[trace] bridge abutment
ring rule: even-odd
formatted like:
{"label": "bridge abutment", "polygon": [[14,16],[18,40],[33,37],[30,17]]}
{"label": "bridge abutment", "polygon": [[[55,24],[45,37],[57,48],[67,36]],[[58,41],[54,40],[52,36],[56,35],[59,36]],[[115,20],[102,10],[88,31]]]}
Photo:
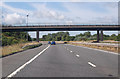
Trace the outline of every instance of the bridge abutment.
{"label": "bridge abutment", "polygon": [[39,31],[37,29],[36,34],[36,38],[37,40],[35,41],[39,42]]}

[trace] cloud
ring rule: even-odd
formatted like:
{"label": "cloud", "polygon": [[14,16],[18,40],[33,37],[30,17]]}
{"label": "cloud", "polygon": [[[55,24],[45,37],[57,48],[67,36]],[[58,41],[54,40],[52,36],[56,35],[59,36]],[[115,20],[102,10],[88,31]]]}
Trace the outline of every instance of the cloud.
{"label": "cloud", "polygon": [[70,0],[70,2],[119,2],[120,0]]}
{"label": "cloud", "polygon": [[57,20],[61,20],[65,19],[65,16],[62,14],[58,12],[47,7],[46,8],[46,4],[41,4],[35,3],[31,5],[38,11],[33,12],[33,14],[36,18],[40,18],[44,19],[42,18],[48,19]]}
{"label": "cloud", "polygon": [[[112,3],[114,2],[108,3],[110,2],[99,3],[100,2],[96,3],[92,2],[93,3],[87,2],[89,3],[76,2],[78,3],[70,2],[64,2],[66,3],[61,3],[61,7],[62,6],[68,10],[66,11],[59,10],[61,11],[56,10],[53,8],[48,7],[47,4],[48,3],[29,3],[35,10],[31,11],[33,10],[30,11],[19,8],[15,8],[11,6],[9,6],[3,3],[3,6],[6,10],[7,8],[8,13],[5,14],[5,19],[6,23],[10,23],[12,22],[8,22],[10,18],[11,17],[12,17],[11,19],[14,21],[14,23],[24,23],[23,19],[25,20],[26,15],[29,11],[29,23],[43,23],[41,24],[51,23],[56,24],[57,21],[60,24],[89,24],[102,23],[100,24],[105,23],[109,23],[107,24],[113,23],[117,23],[118,17],[118,6],[116,4],[118,3]],[[99,8],[103,10],[101,12],[99,9]],[[12,16],[16,15],[15,16],[15,17]],[[12,19],[12,18],[16,18],[14,19]],[[20,16],[19,18],[17,17]],[[9,19],[8,17],[9,15]],[[21,18],[21,22],[20,20]]]}
{"label": "cloud", "polygon": [[9,6],[2,2],[1,4],[0,2],[0,6],[2,6],[3,10],[3,15],[2,13],[3,19],[3,23],[6,24],[12,24],[10,25],[15,24],[24,24],[22,23],[26,24],[25,23],[26,18],[25,18],[27,14],[28,13],[32,13],[32,11],[30,11],[22,9]]}
{"label": "cloud", "polygon": [[7,5],[5,3],[1,3],[1,4],[3,8],[3,9],[7,9],[7,11],[17,13],[23,14],[27,14],[29,11],[28,10],[24,10],[19,8],[15,8]]}
{"label": "cloud", "polygon": [[[37,3],[33,3],[31,4],[36,10],[37,11],[33,12],[33,16],[37,19],[38,17],[39,19],[38,18],[39,22],[39,23],[46,24],[73,24],[74,19],[71,17],[70,16],[72,15],[67,15],[71,13],[69,13],[65,14],[67,13],[63,11],[60,11],[50,8],[46,6],[48,4],[45,3],[41,4]],[[36,21],[38,20],[34,20]]]}
{"label": "cloud", "polygon": [[120,0],[4,0],[4,2],[116,2],[120,1]]}
{"label": "cloud", "polygon": [[[65,14],[69,16],[72,15],[71,18],[74,18],[74,22],[73,23],[75,22],[79,24],[81,23],[82,24],[95,24],[99,23],[104,24],[111,24],[119,22],[117,21],[118,19],[118,7],[115,5],[118,3],[111,3],[107,2],[109,3],[93,3],[95,4],[91,3],[75,3],[77,4],[71,3],[64,3],[63,6],[69,10],[69,14],[67,13]],[[103,9],[101,10],[105,10],[100,12],[98,11],[101,11],[97,8]],[[79,16],[79,20],[78,18]],[[93,6],[94,5],[96,6]],[[110,6],[112,7],[109,7]],[[101,18],[103,19],[100,19]]]}
{"label": "cloud", "polygon": [[13,14],[7,14],[4,19],[5,23],[8,24],[21,24],[25,23],[25,17],[18,15],[20,14],[15,13]]}
{"label": "cloud", "polygon": [[71,25],[73,24],[73,21],[66,21],[66,24]]}

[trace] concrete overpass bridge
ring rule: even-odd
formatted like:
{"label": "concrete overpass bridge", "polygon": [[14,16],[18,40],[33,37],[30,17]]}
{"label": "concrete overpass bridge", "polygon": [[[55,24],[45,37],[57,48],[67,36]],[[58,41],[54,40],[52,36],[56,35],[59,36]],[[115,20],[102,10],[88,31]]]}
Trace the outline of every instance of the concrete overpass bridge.
{"label": "concrete overpass bridge", "polygon": [[[99,40],[103,41],[103,31],[119,31],[120,30],[120,26],[119,28],[120,25],[35,25],[29,26],[30,25],[26,26],[2,26],[1,30],[3,31],[1,32],[7,32],[22,31],[36,31],[37,33],[37,40],[39,43],[39,31],[97,31],[97,42],[99,42]],[[101,31],[101,36],[99,36],[99,32]]]}

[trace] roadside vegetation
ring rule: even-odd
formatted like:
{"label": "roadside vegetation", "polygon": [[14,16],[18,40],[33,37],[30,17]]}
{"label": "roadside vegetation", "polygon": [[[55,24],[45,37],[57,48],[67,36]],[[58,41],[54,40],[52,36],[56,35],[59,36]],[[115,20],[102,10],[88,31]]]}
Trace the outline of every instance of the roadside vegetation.
{"label": "roadside vegetation", "polygon": [[34,48],[38,47],[42,45],[43,44],[40,43],[32,45],[27,45],[23,47],[21,47],[25,50]]}
{"label": "roadside vegetation", "polygon": [[41,46],[42,44],[37,42],[33,42],[31,41],[32,39],[28,33],[28,37],[27,38],[27,33],[25,32],[2,32],[4,33],[0,33],[1,34],[0,37],[1,38],[0,41],[2,43],[0,43],[2,47],[0,47],[2,50],[2,55],[1,53],[0,57],[2,57],[16,53],[21,51],[33,48]]}
{"label": "roadside vegetation", "polygon": [[9,55],[14,54],[18,52],[23,51],[29,49],[30,49],[41,46],[43,44],[36,42],[29,42],[25,43],[20,43],[11,45],[5,46],[2,47],[2,55],[0,55],[0,57],[8,56]]}
{"label": "roadside vegetation", "polygon": [[[60,32],[51,34],[45,35],[44,34],[42,38],[40,38],[40,41],[84,41],[97,40],[97,34],[92,35],[91,32],[86,32],[82,34],[82,33],[79,34],[75,36],[70,36],[69,32]],[[115,34],[109,35],[105,35],[104,33],[103,38],[105,40],[109,40],[120,41],[120,34],[116,35]],[[35,38],[34,40],[36,40]]]}
{"label": "roadside vegetation", "polygon": [[87,47],[92,48],[99,49],[112,52],[118,53],[120,53],[120,52],[119,52],[120,48],[117,44],[116,46],[111,45],[97,44],[93,44],[89,42],[78,42],[74,41],[76,42],[70,41],[69,40],[68,44],[79,46]]}
{"label": "roadside vegetation", "polygon": [[27,37],[27,33],[25,32],[2,32],[2,36],[1,34],[2,38],[1,41],[2,39],[2,46],[13,45],[13,44],[24,43],[28,42],[32,40],[30,36],[29,35],[28,33],[28,40]]}

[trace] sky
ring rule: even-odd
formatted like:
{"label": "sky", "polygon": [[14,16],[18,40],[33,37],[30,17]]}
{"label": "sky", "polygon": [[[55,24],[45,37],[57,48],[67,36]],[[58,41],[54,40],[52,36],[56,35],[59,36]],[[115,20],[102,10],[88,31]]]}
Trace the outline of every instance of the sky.
{"label": "sky", "polygon": [[[44,25],[51,24],[68,24],[66,25],[75,24],[79,25],[84,24],[118,24],[118,2],[83,2],[79,2],[75,1],[77,2],[7,2],[8,1],[0,3],[0,7],[2,7],[2,22],[3,24],[12,25],[26,25],[27,19],[26,15],[30,15],[28,17],[28,24],[31,25],[46,24]],[[71,37],[73,35],[75,35],[80,33],[84,33],[86,31],[78,32],[72,31],[74,32],[70,32]],[[55,32],[50,31],[48,32],[40,32],[40,37],[42,37],[42,35],[50,33],[57,33]],[[105,33],[110,35],[114,33],[116,34],[119,32],[112,31],[110,32],[105,32]],[[36,33],[34,32],[29,32],[29,33],[32,37],[36,37]],[[93,31],[92,30],[92,34],[94,34],[97,32]]]}

